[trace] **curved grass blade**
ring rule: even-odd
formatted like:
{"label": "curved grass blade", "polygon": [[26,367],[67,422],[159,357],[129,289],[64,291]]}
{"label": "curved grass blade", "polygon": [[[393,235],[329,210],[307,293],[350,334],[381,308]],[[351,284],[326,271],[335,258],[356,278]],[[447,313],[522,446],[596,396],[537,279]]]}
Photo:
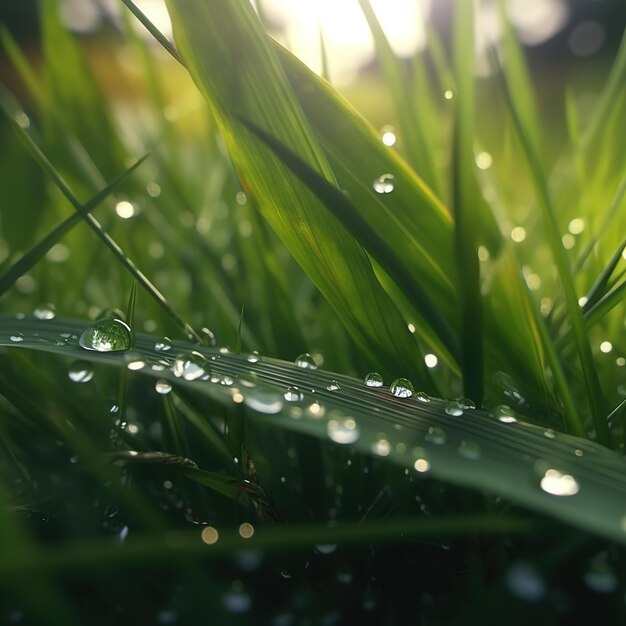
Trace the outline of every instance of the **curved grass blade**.
{"label": "curved grass blade", "polygon": [[[169,368],[157,371],[151,370],[150,363],[163,362],[164,354],[154,349],[156,337],[139,334],[132,358],[141,357],[148,365],[137,374],[167,379],[192,393],[205,394],[228,405],[242,400],[254,418],[275,426],[305,433],[320,439],[351,446],[356,450],[439,480],[458,484],[501,496],[585,530],[626,545],[626,462],[620,455],[592,442],[517,421],[510,411],[501,408],[494,416],[482,410],[463,409],[436,398],[396,398],[385,388],[369,388],[356,379],[331,372],[304,369],[269,357],[251,363],[246,356],[176,341],[173,349],[179,354],[195,350],[204,355],[210,364],[210,380],[189,381],[175,376],[172,367],[175,357],[166,357]],[[78,334],[87,326],[82,321],[57,319],[42,321],[32,317],[19,320],[4,314],[0,319],[0,345],[40,350],[73,358],[77,357],[124,368],[129,357],[123,353],[105,353],[85,352],[75,343],[56,345],[55,340],[63,331]],[[295,398],[284,395],[287,386],[295,386],[304,391]],[[225,375],[234,380],[230,387],[219,384]],[[330,381],[337,381],[340,389],[328,390]],[[20,342],[10,340],[17,333],[23,333]]]}
{"label": "curved grass blade", "polygon": [[268,133],[249,121],[242,119],[243,124],[273,150],[285,165],[291,169],[342,223],[349,228],[369,253],[385,270],[396,283],[413,300],[425,319],[449,351],[454,355],[459,354],[454,334],[407,267],[403,259],[399,258],[395,252],[363,218],[341,191],[336,188],[309,166],[292,151],[278,141]]}
{"label": "curved grass blade", "polygon": [[590,289],[587,295],[587,300],[583,308],[583,315],[585,315],[600,299],[606,295],[610,288],[609,281],[622,257],[623,253],[626,248],[626,237],[618,247]]}
{"label": "curved grass blade", "polygon": [[32,138],[23,129],[19,128],[20,136],[30,153],[43,170],[49,175],[62,193],[80,216],[109,249],[130,274],[186,334],[199,342],[200,338],[195,331],[174,309],[160,292],[129,258],[125,254],[122,249],[91,214],[81,212],[82,205],[63,178]]}
{"label": "curved grass blade", "polygon": [[296,260],[335,310],[352,338],[376,366],[399,373],[423,370],[417,346],[398,310],[377,280],[367,256],[361,247],[316,198],[269,150],[260,144],[237,120],[243,117],[266,129],[303,159],[326,179],[333,180],[334,175],[295,98],[277,58],[274,46],[262,27],[250,4],[246,2],[221,3],[218,9],[210,4],[172,0],[167,3],[173,23],[177,45],[194,80],[213,111],[246,194],[261,211]]}
{"label": "curved grass blade", "polygon": [[537,199],[541,212],[547,240],[549,244],[565,297],[568,315],[572,325],[575,342],[582,369],[590,409],[598,441],[606,445],[611,441],[606,419],[607,412],[597,371],[594,364],[591,350],[577,296],[565,248],[563,247],[554,208],[541,162],[536,151],[537,142],[528,131],[520,112],[520,103],[516,101],[510,87],[509,78],[503,74],[499,74],[502,87],[510,113],[528,163],[537,194]]}
{"label": "curved grass blade", "polygon": [[425,133],[422,127],[422,120],[412,96],[412,90],[407,88],[408,74],[400,61],[395,55],[371,5],[369,0],[359,0],[359,4],[366,19],[376,47],[377,58],[392,94],[410,162],[423,180],[441,196],[442,192],[440,181],[435,172],[433,155],[429,151],[429,147],[424,139]]}
{"label": "curved grass blade", "polygon": [[113,180],[84,205],[80,205],[76,212],[61,223],[26,253],[0,277],[0,297],[14,284],[17,279],[33,268],[58,241],[83,219],[83,215],[88,214],[92,211],[121,183],[138,167],[148,158],[148,154],[137,161],[128,169]]}
{"label": "curved grass blade", "polygon": [[22,556],[8,555],[0,561],[0,579],[5,580],[16,575],[27,575],[35,571],[44,573],[62,571],[87,571],[104,567],[137,564],[179,563],[200,562],[227,557],[251,550],[267,553],[291,551],[301,548],[309,549],[313,545],[377,545],[422,538],[462,537],[468,534],[506,536],[529,533],[538,527],[533,522],[506,515],[489,514],[451,515],[432,517],[373,520],[366,523],[346,523],[330,526],[313,524],[256,527],[253,538],[245,539],[234,529],[218,529],[218,540],[210,545],[200,540],[198,530],[161,535],[146,533],[130,537],[123,546],[112,549],[111,542],[104,540],[79,540],[53,547],[42,547],[35,555],[30,553]]}
{"label": "curved grass blade", "polygon": [[460,359],[463,382],[464,395],[470,398],[478,405],[482,405],[484,389],[483,327],[482,300],[480,290],[480,276],[478,254],[478,228],[479,222],[476,181],[473,166],[474,120],[474,83],[473,56],[467,52],[474,49],[473,34],[474,15],[472,2],[463,2],[457,9],[455,21],[455,47],[454,54],[456,78],[458,91],[453,132],[452,167],[452,192],[455,221],[455,246],[457,266],[457,286],[461,308],[461,342]]}

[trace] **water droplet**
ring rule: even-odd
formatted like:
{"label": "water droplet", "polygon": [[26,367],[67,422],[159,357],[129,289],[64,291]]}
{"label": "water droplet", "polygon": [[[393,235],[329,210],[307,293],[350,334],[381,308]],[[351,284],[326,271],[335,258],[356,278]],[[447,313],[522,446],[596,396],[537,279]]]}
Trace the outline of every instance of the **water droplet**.
{"label": "water droplet", "polygon": [[395,186],[394,181],[394,176],[391,174],[384,174],[376,178],[373,182],[373,187],[376,192],[382,194],[386,194],[390,193],[394,190]]}
{"label": "water droplet", "polygon": [[317,366],[312,356],[308,353],[304,353],[300,355],[295,359],[295,364],[299,367],[305,369],[317,369]]}
{"label": "water droplet", "polygon": [[173,365],[172,370],[175,376],[179,378],[181,377],[188,381],[195,381],[210,373],[208,362],[204,356],[198,353],[192,353],[189,355],[182,355],[177,357]]}
{"label": "water droplet", "polygon": [[257,351],[253,351],[252,353],[248,355],[247,360],[250,363],[255,363],[259,362],[260,358],[259,354]]}
{"label": "water droplet", "polygon": [[458,450],[461,456],[470,460],[477,460],[480,458],[481,452],[479,444],[473,441],[469,440],[462,440]]}
{"label": "water droplet", "polygon": [[375,372],[369,372],[365,377],[364,381],[366,386],[371,387],[381,387],[383,384],[383,377],[379,373]]}
{"label": "water droplet", "polygon": [[475,409],[475,404],[471,399],[463,397],[459,398],[458,397],[456,401],[460,408],[464,410],[468,410]]}
{"label": "water droplet", "polygon": [[125,322],[117,318],[107,317],[97,320],[82,333],[79,339],[79,344],[83,349],[92,351],[105,352],[123,351],[127,350],[132,346],[133,342],[132,330]]}
{"label": "water droplet", "polygon": [[439,445],[445,444],[446,440],[446,433],[442,428],[434,426],[430,426],[426,436],[426,440]]}
{"label": "water droplet", "polygon": [[430,403],[431,401],[430,397],[425,393],[421,391],[419,391],[415,393],[415,398],[419,401],[425,403]]}
{"label": "water droplet", "polygon": [[390,391],[393,396],[400,398],[408,398],[412,396],[414,392],[414,389],[412,384],[408,379],[404,378],[397,378],[391,383],[390,387]]}
{"label": "water droplet", "polygon": [[145,360],[140,359],[136,359],[131,361],[127,363],[127,369],[131,370],[132,371],[138,371],[144,368],[146,364]]}
{"label": "water droplet", "polygon": [[9,338],[11,342],[15,342],[16,343],[24,341],[24,336],[22,332],[11,335],[10,338]]}
{"label": "water droplet", "polygon": [[91,364],[85,361],[79,360],[74,362],[69,366],[68,375],[69,379],[73,382],[80,383],[86,383],[92,380],[94,376],[94,372]]}
{"label": "water droplet", "polygon": [[568,474],[563,474],[555,469],[548,469],[541,480],[540,485],[543,490],[547,493],[558,496],[571,496],[576,494],[580,491],[580,486],[574,477]]}
{"label": "water droplet", "polygon": [[56,314],[56,307],[52,304],[48,303],[43,305],[38,306],[33,312],[33,314],[37,319],[44,320],[50,320],[54,318]]}
{"label": "water droplet", "polygon": [[514,411],[507,405],[498,405],[494,410],[494,414],[500,422],[507,423],[513,423],[517,422],[517,418],[514,415]]}
{"label": "water droplet", "polygon": [[203,344],[207,346],[212,347],[216,346],[216,339],[214,333],[207,327],[202,327],[200,330],[199,335],[201,339]]}
{"label": "water droplet", "polygon": [[272,391],[256,390],[252,393],[247,394],[244,398],[244,404],[253,410],[265,414],[278,414],[283,408],[283,402],[281,396],[277,393]]}
{"label": "water droplet", "polygon": [[327,427],[327,432],[330,439],[335,442],[341,444],[350,444],[356,442],[360,435],[358,427],[355,420],[351,417],[339,417],[329,420]]}
{"label": "water droplet", "polygon": [[459,416],[463,415],[463,409],[461,405],[455,400],[447,403],[445,408],[445,412],[449,415],[454,416]]}
{"label": "water droplet", "polygon": [[160,379],[156,381],[155,386],[156,391],[160,394],[165,395],[170,393],[172,389],[172,385],[168,381],[164,379]]}
{"label": "water droplet", "polygon": [[545,596],[546,590],[546,585],[544,580],[531,564],[519,563],[512,566],[507,573],[506,578],[508,587],[513,594],[523,600],[533,602],[540,601]]}
{"label": "water droplet", "polygon": [[341,389],[339,388],[341,388],[339,384],[336,380],[331,380],[328,384],[326,388],[329,391],[336,391]]}
{"label": "water droplet", "polygon": [[284,394],[284,398],[289,402],[298,402],[303,400],[304,395],[299,389],[299,387],[291,386],[287,388]]}
{"label": "water droplet", "polygon": [[374,453],[378,455],[383,457],[388,456],[391,450],[391,446],[389,442],[385,439],[381,439],[372,444],[371,449]]}
{"label": "water droplet", "polygon": [[171,341],[168,337],[165,337],[161,340],[156,342],[154,346],[155,351],[160,352],[165,352],[171,350],[172,346]]}

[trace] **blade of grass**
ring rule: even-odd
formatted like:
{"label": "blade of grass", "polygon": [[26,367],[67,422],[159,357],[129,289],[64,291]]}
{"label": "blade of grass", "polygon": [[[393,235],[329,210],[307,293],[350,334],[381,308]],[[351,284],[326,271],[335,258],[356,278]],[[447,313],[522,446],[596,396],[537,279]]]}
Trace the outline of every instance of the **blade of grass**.
{"label": "blade of grass", "polygon": [[586,297],[587,299],[582,309],[584,316],[610,289],[609,281],[622,257],[623,253],[626,248],[626,237],[620,244],[590,289]]}
{"label": "blade of grass", "polygon": [[473,56],[466,51],[474,49],[473,34],[474,15],[472,2],[463,2],[458,8],[455,19],[455,47],[454,54],[456,78],[458,89],[453,134],[452,163],[452,192],[455,222],[455,246],[457,266],[457,288],[460,294],[461,316],[461,365],[464,395],[472,399],[478,406],[482,405],[484,389],[482,298],[480,292],[480,276],[478,254],[478,225],[480,221],[476,201],[477,191],[473,165],[474,160],[473,153],[474,81]]}
{"label": "blade of grass", "polygon": [[410,162],[420,176],[439,196],[443,192],[439,185],[439,178],[435,175],[433,155],[429,153],[428,147],[424,140],[425,134],[422,127],[422,121],[412,97],[412,90],[406,86],[409,79],[406,69],[395,55],[383,30],[368,0],[359,0],[359,4],[366,19],[376,47],[377,58],[392,94]]}
{"label": "blade of grass", "polygon": [[589,404],[598,441],[606,445],[610,445],[610,436],[606,420],[607,413],[598,375],[593,358],[568,261],[565,249],[562,244],[561,237],[550,194],[540,160],[536,152],[536,141],[528,134],[526,124],[520,113],[520,104],[515,99],[508,82],[513,79],[500,74],[502,89],[528,164],[537,194],[537,199],[541,213],[547,240],[549,244],[565,297],[568,313],[572,326],[579,359],[582,367],[585,385],[587,391]]}
{"label": "blade of grass", "polygon": [[242,124],[269,146],[285,165],[294,172],[340,221],[352,230],[366,249],[395,281],[417,304],[425,319],[451,353],[458,354],[456,340],[451,330],[439,314],[435,306],[407,268],[405,264],[386,243],[359,214],[344,194],[316,172],[294,153],[266,132],[247,120],[241,119]]}
{"label": "blade of grass", "polygon": [[[81,212],[81,204],[60,174],[33,140],[23,129],[16,125],[25,144],[30,153],[43,170],[51,177],[55,184],[81,217],[131,275],[186,334],[201,342],[200,338],[195,331],[174,309],[160,292],[126,255],[120,247],[91,214]],[[3,106],[4,111],[10,116],[3,97],[0,102]]]}
{"label": "blade of grass", "polygon": [[16,280],[33,268],[45,255],[45,254],[82,220],[83,214],[87,214],[94,210],[118,186],[138,167],[150,156],[146,155],[137,161],[128,169],[113,180],[103,189],[84,205],[80,205],[73,214],[60,224],[28,251],[0,277],[0,297],[14,284]]}
{"label": "blade of grass", "polygon": [[168,4],[178,46],[194,80],[213,111],[247,196],[254,200],[295,259],[332,306],[361,350],[384,371],[421,371],[422,367],[412,338],[396,307],[377,281],[366,254],[350,234],[304,185],[266,148],[259,143],[237,120],[242,116],[267,129],[329,181],[334,179],[333,173],[305,119],[278,61],[274,45],[263,30],[251,6],[241,2],[221,4],[219,11],[208,5],[190,5],[172,0]]}
{"label": "blade of grass", "polygon": [[[481,410],[466,410],[463,415],[450,415],[445,400],[430,397],[430,402],[394,397],[387,388],[371,389],[360,380],[332,372],[302,369],[294,364],[265,357],[252,364],[245,356],[184,342],[175,342],[176,354],[198,351],[211,362],[211,376],[218,382],[226,375],[236,381],[242,377],[254,376],[256,387],[235,384],[227,386],[207,381],[187,381],[174,375],[172,368],[174,357],[165,356],[154,348],[156,336],[138,334],[134,350],[148,363],[167,361],[170,367],[158,372],[146,366],[136,375],[164,378],[188,389],[190,393],[205,395],[231,406],[236,392],[243,396],[243,405],[253,411],[249,416],[279,428],[286,428],[325,440],[352,442],[353,449],[404,468],[416,468],[415,478],[425,472],[436,479],[494,493],[583,529],[606,537],[621,544],[626,542],[624,526],[626,487],[626,462],[620,455],[597,444],[569,435],[552,432],[546,437],[544,427],[512,422],[510,413],[503,422]],[[122,367],[126,366],[125,354],[86,352],[75,343],[55,345],[54,339],[62,332],[81,333],[87,323],[57,318],[44,321],[29,317],[19,321],[9,315],[0,315],[0,345],[31,349]],[[298,402],[285,401],[284,392],[291,385],[307,391]],[[24,339],[16,343],[9,338],[20,331]],[[331,391],[326,387],[335,380],[341,388]],[[564,495],[553,495],[562,488]]]}
{"label": "blade of grass", "polygon": [[128,9],[164,49],[177,61],[184,66],[184,62],[178,52],[174,44],[157,29],[148,18],[135,4],[132,0],[121,0]]}

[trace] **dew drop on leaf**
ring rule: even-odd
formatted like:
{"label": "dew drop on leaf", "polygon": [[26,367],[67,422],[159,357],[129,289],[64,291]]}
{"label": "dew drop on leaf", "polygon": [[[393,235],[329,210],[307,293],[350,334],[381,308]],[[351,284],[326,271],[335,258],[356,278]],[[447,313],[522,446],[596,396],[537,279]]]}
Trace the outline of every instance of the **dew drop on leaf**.
{"label": "dew drop on leaf", "polygon": [[155,388],[158,393],[162,395],[166,395],[170,393],[172,389],[172,385],[168,381],[164,379],[158,379],[155,384]]}
{"label": "dew drop on leaf", "polygon": [[392,174],[383,174],[374,180],[372,185],[375,191],[380,194],[387,194],[392,192],[395,188],[394,177]]}
{"label": "dew drop on leaf", "polygon": [[50,320],[54,318],[56,314],[56,309],[53,304],[47,304],[38,306],[33,312],[34,317],[41,320]]}
{"label": "dew drop on leaf", "polygon": [[540,482],[541,489],[542,489],[547,493],[558,496],[571,496],[577,494],[581,487],[574,477],[568,474],[564,474],[555,469],[550,468],[546,471]]}
{"label": "dew drop on leaf", "polygon": [[408,379],[404,378],[396,378],[390,386],[390,391],[393,396],[400,398],[408,398],[412,396],[414,392],[414,389],[412,384]]}
{"label": "dew drop on leaf", "polygon": [[449,415],[454,416],[459,416],[463,415],[463,409],[461,405],[460,405],[458,401],[454,400],[447,403],[445,408],[445,412]]}
{"label": "dew drop on leaf", "polygon": [[298,387],[292,386],[287,388],[284,394],[284,398],[289,402],[297,402],[301,401],[304,397],[302,392],[300,391]]}
{"label": "dew drop on leaf", "polygon": [[90,363],[80,360],[73,362],[70,366],[68,372],[68,376],[71,381],[77,383],[86,383],[92,380],[94,376],[94,371]]}
{"label": "dew drop on leaf", "polygon": [[317,369],[317,366],[312,356],[308,353],[304,353],[300,355],[295,359],[295,364],[299,367],[305,369]]}
{"label": "dew drop on leaf", "polygon": [[383,386],[383,377],[379,373],[375,372],[369,372],[365,377],[364,381],[366,386],[375,388]]}
{"label": "dew drop on leaf", "polygon": [[106,317],[97,320],[86,329],[84,330],[79,339],[79,345],[86,350],[102,352],[115,352],[129,350],[133,343],[133,337],[131,328],[123,321],[117,318],[111,317]]}

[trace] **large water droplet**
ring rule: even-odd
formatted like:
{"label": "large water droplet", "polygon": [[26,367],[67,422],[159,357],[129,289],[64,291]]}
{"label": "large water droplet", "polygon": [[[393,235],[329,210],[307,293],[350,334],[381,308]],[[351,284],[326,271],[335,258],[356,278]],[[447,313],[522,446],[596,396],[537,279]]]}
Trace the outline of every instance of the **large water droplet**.
{"label": "large water droplet", "polygon": [[390,391],[393,396],[400,398],[408,398],[412,396],[414,392],[414,389],[412,384],[408,379],[404,378],[397,378],[391,383],[390,387]]}
{"label": "large water droplet", "polygon": [[303,400],[303,394],[298,387],[292,386],[288,387],[284,394],[284,398],[289,402],[298,402]]}
{"label": "large water droplet", "polygon": [[84,349],[93,351],[104,352],[124,351],[130,349],[133,343],[133,337],[131,328],[123,321],[117,318],[108,317],[97,320],[82,333],[79,339],[79,345]]}
{"label": "large water droplet", "polygon": [[305,369],[317,369],[317,366],[312,356],[308,353],[304,353],[300,355],[295,359],[295,364],[299,367]]}
{"label": "large water droplet", "polygon": [[44,320],[50,320],[54,318],[56,314],[56,309],[54,305],[50,303],[38,306],[33,312],[33,314],[37,319]]}
{"label": "large water droplet", "polygon": [[475,404],[471,399],[463,397],[459,397],[456,401],[460,408],[464,410],[468,410],[475,409]]}
{"label": "large water droplet", "polygon": [[425,439],[433,443],[441,445],[446,442],[446,433],[442,428],[434,426],[430,426],[428,429],[428,431]]}
{"label": "large water droplet", "polygon": [[79,360],[74,362],[69,366],[68,375],[69,379],[73,382],[80,383],[86,383],[92,380],[94,376],[94,372],[91,364],[85,361]]}
{"label": "large water droplet", "polygon": [[383,194],[387,194],[393,191],[395,186],[394,179],[394,175],[386,173],[380,176],[374,180],[372,185],[374,189],[377,193]]}
{"label": "large water droplet", "polygon": [[210,371],[207,359],[199,353],[192,353],[189,355],[182,355],[177,357],[173,365],[172,370],[175,376],[190,381],[195,381],[210,373]]}
{"label": "large water droplet", "polygon": [[365,377],[364,381],[366,386],[371,387],[381,387],[383,384],[383,377],[379,373],[375,372],[369,372]]}
{"label": "large water droplet", "polygon": [[18,343],[24,341],[24,336],[22,332],[11,335],[9,339],[12,342]]}
{"label": "large water droplet", "polygon": [[568,474],[563,474],[555,469],[548,469],[541,480],[540,483],[541,488],[547,493],[558,496],[571,496],[577,494],[581,487],[574,477]]}
{"label": "large water droplet", "polygon": [[158,393],[162,395],[166,395],[170,393],[172,389],[172,385],[167,380],[163,379],[158,379],[155,384],[155,388]]}
{"label": "large water droplet", "polygon": [[355,420],[351,417],[337,417],[339,418],[329,420],[327,427],[327,432],[330,439],[335,442],[341,444],[350,444],[356,442],[360,435],[358,427]]}

